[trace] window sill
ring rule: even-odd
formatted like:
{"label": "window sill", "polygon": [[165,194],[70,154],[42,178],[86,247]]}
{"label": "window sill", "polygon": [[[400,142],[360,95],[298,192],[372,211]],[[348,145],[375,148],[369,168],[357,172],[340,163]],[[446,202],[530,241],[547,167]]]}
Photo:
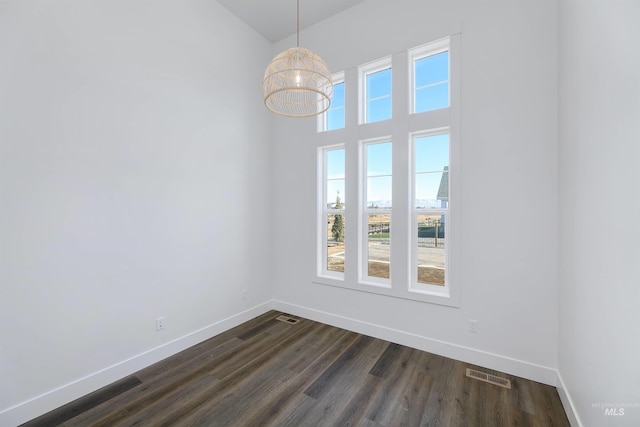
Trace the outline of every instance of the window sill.
{"label": "window sill", "polygon": [[405,291],[394,289],[390,286],[375,284],[361,283],[351,284],[342,279],[319,275],[315,275],[312,280],[312,283],[316,284],[341,288],[359,292],[363,292],[396,298],[456,308],[460,307],[458,295],[451,295],[446,288],[439,290],[423,290],[413,289]]}

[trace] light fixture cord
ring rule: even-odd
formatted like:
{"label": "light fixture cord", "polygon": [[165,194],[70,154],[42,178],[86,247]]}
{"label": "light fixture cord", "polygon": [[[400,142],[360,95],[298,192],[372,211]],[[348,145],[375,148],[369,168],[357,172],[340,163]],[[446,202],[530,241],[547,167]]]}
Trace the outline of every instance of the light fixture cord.
{"label": "light fixture cord", "polygon": [[300,35],[299,36],[300,31],[299,14],[299,0],[297,0],[297,39],[297,45],[298,49],[300,45],[299,41]]}

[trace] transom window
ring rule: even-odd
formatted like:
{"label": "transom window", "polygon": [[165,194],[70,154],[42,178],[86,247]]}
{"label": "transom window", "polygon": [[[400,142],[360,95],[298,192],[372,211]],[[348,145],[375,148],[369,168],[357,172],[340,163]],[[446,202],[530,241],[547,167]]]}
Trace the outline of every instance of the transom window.
{"label": "transom window", "polygon": [[320,116],[319,127],[319,131],[328,131],[337,129],[341,129],[345,127],[345,92],[344,73],[337,73],[332,76],[333,83],[334,83],[332,100],[330,107],[326,113]]}
{"label": "transom window", "polygon": [[412,69],[411,94],[412,104],[411,113],[417,113],[424,112],[437,109],[449,107],[450,103],[449,98],[449,39],[444,39],[437,42],[409,50],[410,66]]}
{"label": "transom window", "polygon": [[359,67],[361,100],[360,102],[361,110],[360,114],[361,118],[360,123],[371,123],[392,118],[392,77],[391,58],[385,58]]}

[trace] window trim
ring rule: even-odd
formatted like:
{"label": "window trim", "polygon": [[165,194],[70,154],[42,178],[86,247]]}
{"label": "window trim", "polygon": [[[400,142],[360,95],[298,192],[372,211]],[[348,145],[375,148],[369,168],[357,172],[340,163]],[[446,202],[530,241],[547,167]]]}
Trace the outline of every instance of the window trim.
{"label": "window trim", "polygon": [[[451,288],[449,269],[449,259],[450,261],[448,239],[450,212],[451,189],[449,187],[448,205],[447,209],[439,208],[428,209],[424,208],[416,208],[415,204],[417,184],[416,183],[416,140],[419,138],[432,136],[445,135],[449,136],[449,145],[448,155],[450,160],[451,156],[451,137],[450,126],[414,132],[410,133],[410,143],[411,179],[410,186],[411,200],[410,219],[411,227],[411,270],[409,286],[409,292],[427,295],[431,295],[445,297],[449,296]],[[444,224],[445,228],[445,238],[447,242],[445,245],[445,281],[444,286],[432,284],[427,284],[418,282],[417,263],[418,248],[417,223],[417,216],[426,214],[443,215],[446,219]],[[449,178],[451,174],[451,166],[449,161]]]}
{"label": "window trim", "polygon": [[[319,245],[317,249],[316,272],[317,276],[344,282],[346,273],[328,270],[327,250],[328,246],[327,221],[328,215],[341,214],[346,219],[346,208],[338,209],[328,209],[327,190],[327,183],[328,179],[327,172],[328,161],[327,163],[328,151],[345,150],[345,159],[346,157],[346,148],[344,143],[318,147],[318,203],[321,209],[318,209],[317,228],[317,241]],[[345,246],[345,270],[347,256]],[[346,160],[345,162],[345,185],[346,183]]]}
{"label": "window trim", "polygon": [[[359,257],[358,282],[360,285],[373,286],[390,289],[392,288],[393,273],[391,267],[391,240],[389,244],[390,261],[389,272],[389,279],[380,278],[368,275],[369,252],[368,247],[368,216],[377,214],[388,215],[390,224],[390,233],[391,235],[392,212],[394,207],[383,209],[373,209],[369,208],[367,203],[368,187],[368,182],[367,146],[371,145],[389,143],[393,150],[393,142],[390,134],[386,136],[378,137],[359,141],[359,157],[361,165],[359,184],[359,218],[360,218],[358,251]],[[393,159],[392,164],[391,176],[393,181]]]}
{"label": "window trim", "polygon": [[[446,37],[449,41],[449,107],[412,114],[409,109],[410,87],[409,52],[413,49],[407,49],[384,58],[392,61],[392,119],[369,123],[361,123],[362,113],[361,102],[363,90],[360,70],[367,65],[381,62],[373,61],[366,64],[345,69],[345,105],[350,105],[345,111],[345,128],[335,132],[313,132],[315,145],[319,150],[340,145],[345,146],[345,190],[351,200],[344,210],[350,221],[345,221],[345,262],[344,279],[337,280],[333,278],[319,275],[317,264],[313,266],[311,282],[379,295],[444,306],[456,309],[460,307],[460,298],[464,284],[460,280],[461,246],[459,216],[459,178],[461,171],[459,164],[461,123],[460,118],[460,81],[461,33],[459,29]],[[412,184],[413,162],[411,152],[411,134],[449,127],[450,159],[449,187],[451,206],[446,221],[448,260],[447,269],[449,294],[417,292],[411,289],[411,244],[413,223]],[[390,288],[361,283],[359,279],[363,255],[360,249],[362,222],[361,201],[362,158],[359,142],[377,138],[388,134],[393,144],[393,209],[391,242],[393,246],[391,257],[393,268]],[[318,257],[322,256],[321,235],[318,231],[317,249]],[[318,154],[318,174],[322,170]],[[318,200],[318,216],[322,208]]]}

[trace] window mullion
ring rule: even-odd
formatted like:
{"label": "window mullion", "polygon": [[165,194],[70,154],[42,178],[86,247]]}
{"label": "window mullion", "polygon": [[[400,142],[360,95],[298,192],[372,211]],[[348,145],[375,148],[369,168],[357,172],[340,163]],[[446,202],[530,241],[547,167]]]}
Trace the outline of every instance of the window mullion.
{"label": "window mullion", "polygon": [[345,206],[345,281],[346,286],[352,286],[358,282],[359,256],[358,250],[359,242],[358,237],[360,196],[359,191],[359,168],[360,156],[358,142],[358,72],[356,68],[345,71],[345,133],[344,137],[345,145],[345,191],[349,196],[349,202]]}
{"label": "window mullion", "polygon": [[393,151],[392,157],[393,163],[393,182],[392,186],[393,212],[391,219],[391,263],[393,267],[392,280],[392,287],[393,293],[400,294],[407,291],[410,278],[409,262],[410,258],[410,219],[409,202],[410,174],[407,167],[410,162],[408,124],[409,102],[407,77],[409,73],[408,68],[407,51],[393,55],[392,64],[394,71],[392,78],[393,98],[393,119],[392,129]]}

